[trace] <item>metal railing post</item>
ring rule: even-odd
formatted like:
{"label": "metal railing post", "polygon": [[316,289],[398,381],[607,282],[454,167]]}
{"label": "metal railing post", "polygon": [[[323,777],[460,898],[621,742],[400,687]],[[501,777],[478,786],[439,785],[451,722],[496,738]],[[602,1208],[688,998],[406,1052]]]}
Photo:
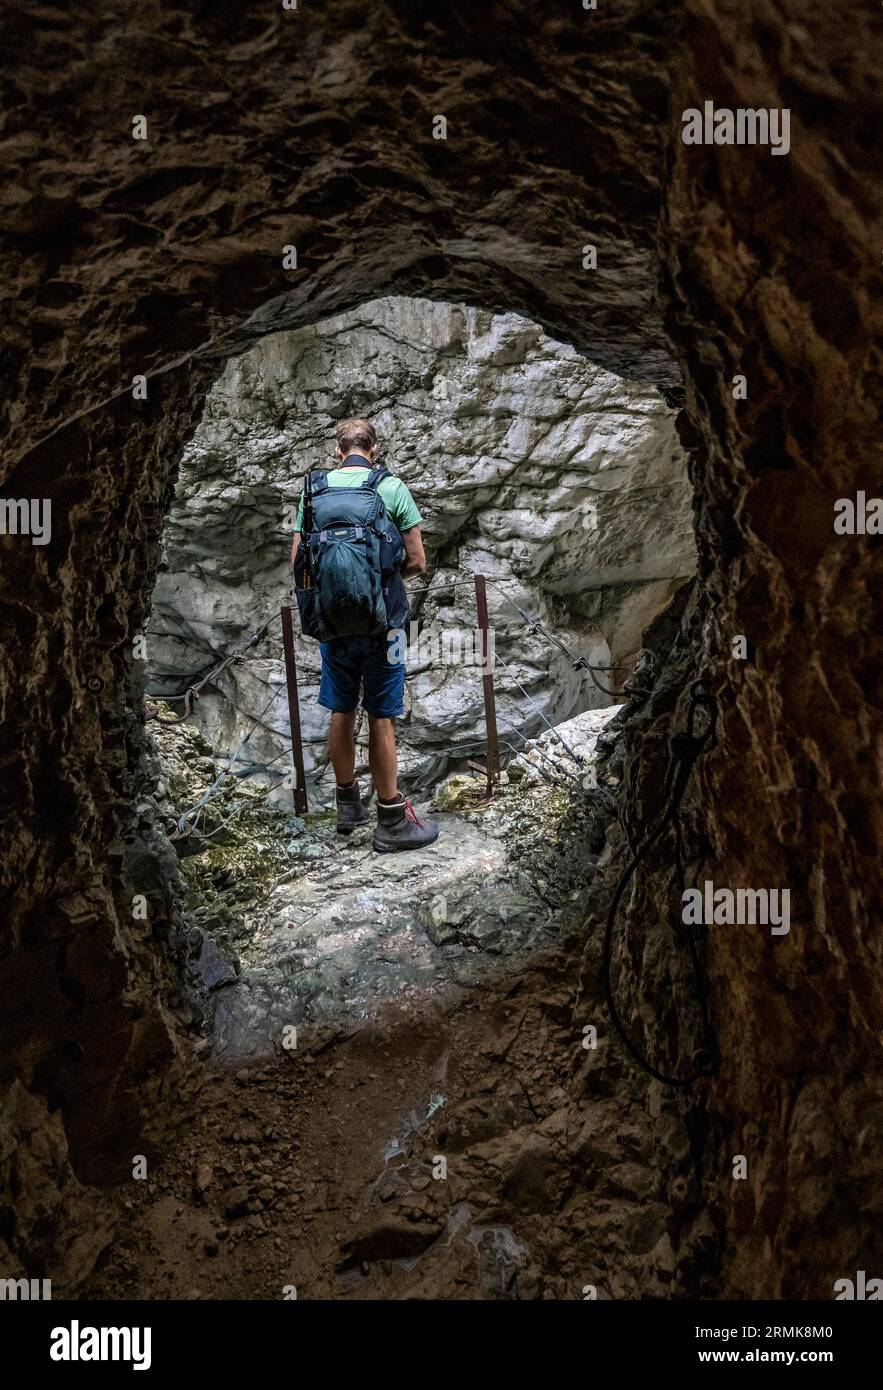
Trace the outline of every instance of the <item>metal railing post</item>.
{"label": "metal railing post", "polygon": [[294,805],[296,814],[303,815],[307,813],[308,807],[297,685],[297,675],[294,646],[294,639],[291,607],[284,606],[281,611],[283,639],[292,748],[292,759],[295,772],[295,786],[293,792]]}
{"label": "metal railing post", "polygon": [[474,577],[478,626],[481,636],[482,679],[487,739],[487,798],[492,797],[494,784],[499,782],[499,752],[491,655],[492,651],[489,632],[486,586],[484,576],[476,573]]}

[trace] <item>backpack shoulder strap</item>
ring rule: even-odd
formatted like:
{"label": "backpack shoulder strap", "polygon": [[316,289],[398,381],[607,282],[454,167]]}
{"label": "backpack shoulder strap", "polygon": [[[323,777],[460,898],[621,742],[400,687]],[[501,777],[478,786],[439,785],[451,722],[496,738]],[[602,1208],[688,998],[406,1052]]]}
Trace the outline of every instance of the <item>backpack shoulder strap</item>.
{"label": "backpack shoulder strap", "polygon": [[311,470],[308,475],[311,492],[313,496],[319,495],[328,489],[328,477],[327,470]]}
{"label": "backpack shoulder strap", "polygon": [[380,482],[384,477],[391,476],[385,466],[380,466],[372,469],[369,474],[362,487],[364,487],[376,490]]}

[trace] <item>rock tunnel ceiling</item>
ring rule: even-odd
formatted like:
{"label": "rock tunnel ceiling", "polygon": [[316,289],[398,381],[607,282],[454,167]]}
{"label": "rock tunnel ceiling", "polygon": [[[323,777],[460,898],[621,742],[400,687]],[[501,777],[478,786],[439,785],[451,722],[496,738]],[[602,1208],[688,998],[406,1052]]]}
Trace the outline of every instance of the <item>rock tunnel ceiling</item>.
{"label": "rock tunnel ceiling", "polygon": [[[157,787],[132,644],[148,613],[177,466],[229,358],[390,295],[522,316],[602,370],[664,392],[689,459],[699,576],[641,638],[654,654],[652,687],[617,716],[618,737],[597,751],[601,788],[585,825],[581,911],[511,989],[532,1021],[524,1031],[488,984],[488,1015],[467,1006],[424,1056],[407,1031],[350,1043],[351,1085],[382,1085],[384,1050],[400,1063],[403,1105],[449,1086],[449,1106],[419,1111],[405,1141],[411,1185],[390,1185],[382,1230],[370,1195],[341,1256],[319,1196],[314,1210],[333,1262],[378,1271],[381,1249],[428,1259],[380,1296],[457,1297],[483,1239],[476,1213],[504,1210],[513,1277],[475,1297],[578,1297],[588,1281],[608,1296],[830,1298],[836,1281],[883,1270],[881,1231],[880,692],[879,546],[873,535],[834,532],[836,501],[878,491],[880,169],[866,133],[879,121],[880,13],[805,3],[603,5],[594,11],[500,3],[474,12],[336,4],[322,15],[213,6],[79,6],[4,15],[4,52],[20,55],[10,77],[0,151],[9,171],[0,208],[6,274],[14,299],[4,343],[4,498],[51,498],[52,542],[38,547],[4,535],[0,689],[17,737],[5,756],[4,869],[0,1269],[78,1289],[113,1242],[109,1222],[135,1153],[168,1154],[199,1056],[175,854],[139,809]],[[702,974],[716,1033],[714,1074],[677,1093],[630,1066],[604,1011],[602,946],[609,903],[636,846],[664,811],[670,739],[686,727],[691,684],[701,674],[717,705],[717,745],[697,763],[679,811],[689,881],[792,891],[789,933],[711,925],[702,937]],[[613,942],[613,976],[631,1036],[662,1070],[683,1075],[698,1049],[696,982],[673,933],[679,895],[672,848],[658,843],[641,861]],[[680,112],[717,105],[790,110],[790,149],[683,144]],[[282,1197],[228,1160],[196,1175],[213,1221],[228,1220],[239,1260]],[[212,1111],[201,1144],[251,1145],[284,1114],[286,1089],[269,1070],[240,1130]],[[340,1100],[325,1038],[292,1062],[289,1082],[317,1114]],[[194,1180],[174,1159],[138,1214],[155,1247],[169,1236],[163,1207]],[[422,1137],[463,1156],[442,1212],[438,1184],[418,1188]],[[481,1092],[514,1059],[528,1100]],[[523,848],[531,885],[550,875],[536,828]],[[131,1221],[119,1214],[114,1276],[125,1270]],[[265,1298],[279,1272],[268,1257],[250,1288]],[[306,1282],[326,1298],[342,1292],[314,1265]],[[298,1138],[306,1170],[328,1135]],[[146,920],[131,913],[138,883],[151,905]],[[586,1026],[598,1027],[598,1049],[580,1047]],[[297,247],[297,270],[283,269],[284,247]],[[440,111],[448,139],[431,138]],[[131,138],[141,112],[149,138]]]}

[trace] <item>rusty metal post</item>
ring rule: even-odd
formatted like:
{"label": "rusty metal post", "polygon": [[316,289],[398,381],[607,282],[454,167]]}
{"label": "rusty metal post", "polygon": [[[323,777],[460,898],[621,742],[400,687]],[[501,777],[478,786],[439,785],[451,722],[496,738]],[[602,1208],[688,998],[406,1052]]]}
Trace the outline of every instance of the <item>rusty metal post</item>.
{"label": "rusty metal post", "polygon": [[481,636],[482,680],[485,712],[487,747],[487,798],[492,797],[494,784],[499,781],[499,758],[494,689],[492,668],[490,662],[491,651],[485,578],[479,574],[474,574],[478,626]]}
{"label": "rusty metal post", "polygon": [[294,805],[296,814],[303,815],[307,813],[308,807],[297,685],[297,676],[294,645],[294,639],[291,607],[283,606],[281,611],[283,638],[292,748],[292,759],[295,772],[295,787],[293,793]]}

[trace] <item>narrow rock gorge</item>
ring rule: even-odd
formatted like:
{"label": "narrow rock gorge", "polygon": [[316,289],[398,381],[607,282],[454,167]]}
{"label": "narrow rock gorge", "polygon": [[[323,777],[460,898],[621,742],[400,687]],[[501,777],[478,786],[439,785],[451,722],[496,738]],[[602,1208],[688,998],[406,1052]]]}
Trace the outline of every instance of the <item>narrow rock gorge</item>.
{"label": "narrow rock gorge", "polygon": [[[9,301],[4,341],[0,694],[4,722],[0,963],[0,1277],[52,1280],[58,1295],[80,1298],[307,1299],[833,1299],[840,1280],[883,1276],[881,895],[880,542],[873,524],[837,530],[838,501],[874,512],[881,366],[879,124],[883,11],[797,0],[628,0],[595,8],[505,0],[463,11],[336,0],[326,8],[85,4],[7,11],[0,226]],[[299,642],[311,812],[298,818],[276,770],[289,748],[277,633],[229,668],[180,724],[182,692],[237,649],[285,597],[287,525],[304,470],[327,461],[335,420],[356,409],[376,421],[387,464],[409,482],[424,514],[432,587],[414,602],[422,633],[474,628],[471,574],[490,578],[501,721],[511,733],[497,795],[481,800],[482,705],[475,671],[412,660],[402,741],[406,787],[443,822],[438,848],[383,866],[360,831],[342,850],[331,825],[314,650]],[[790,147],[683,142],[681,113],[705,104],[789,110]],[[713,920],[686,928],[684,888],[789,892],[788,930]],[[283,692],[199,824],[179,825],[274,692]],[[30,498],[52,506],[47,543],[10,520]],[[585,663],[621,670],[612,696],[586,678]]]}
{"label": "narrow rock gorge", "polygon": [[[496,687],[501,726],[520,748],[523,734],[612,701],[604,690],[622,686],[631,673],[643,630],[696,568],[686,457],[675,430],[675,414],[655,388],[607,373],[517,315],[497,315],[421,300],[391,299],[294,333],[271,335],[228,365],[207,400],[204,416],[182,460],[147,631],[148,694],[177,696],[276,613],[287,590],[292,516],[306,470],[333,464],[333,422],[349,415],[369,415],[383,443],[383,463],[408,484],[424,518],[431,580],[414,586],[405,717],[400,725],[403,785],[422,791],[484,744],[484,727],[472,577],[481,572],[491,583],[489,601],[499,665]],[[281,634],[277,623],[264,641],[202,692],[193,716],[214,749],[234,749],[240,730],[280,691],[239,760],[264,771],[271,784],[285,780],[288,727]],[[334,799],[327,768],[328,713],[315,705],[320,657],[314,640],[297,641],[309,789],[314,805]],[[525,625],[517,608],[527,611],[560,637],[571,656],[614,671],[598,682]]]}

